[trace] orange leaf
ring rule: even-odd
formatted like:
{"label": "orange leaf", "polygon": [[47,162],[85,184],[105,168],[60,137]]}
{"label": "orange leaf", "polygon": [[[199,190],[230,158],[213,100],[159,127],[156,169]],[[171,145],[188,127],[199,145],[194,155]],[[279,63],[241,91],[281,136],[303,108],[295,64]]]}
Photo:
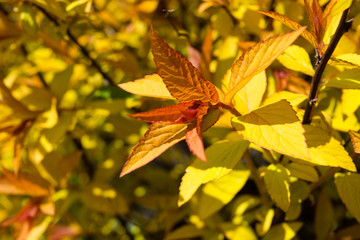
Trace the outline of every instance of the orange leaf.
{"label": "orange leaf", "polygon": [[42,179],[36,175],[31,175],[23,173],[19,173],[17,176],[3,169],[3,175],[0,179],[0,193],[9,194],[20,195],[43,196],[49,194],[48,184]]}
{"label": "orange leaf", "polygon": [[211,81],[212,77],[211,73],[209,69],[210,64],[211,60],[212,44],[212,30],[210,29],[207,34],[202,45],[201,52],[201,57],[200,66],[199,66],[202,73],[205,78],[206,79],[210,81]]}
{"label": "orange leaf", "polygon": [[322,32],[321,28],[322,28],[323,15],[321,7],[319,4],[317,0],[304,0],[305,7],[308,18],[312,32],[317,41],[318,46],[322,41]]}
{"label": "orange leaf", "polygon": [[360,154],[360,133],[350,130],[349,133],[353,146],[354,150],[355,153]]}
{"label": "orange leaf", "polygon": [[[197,101],[189,101],[191,102],[180,103],[176,105],[163,107],[146,112],[138,113],[129,115],[130,117],[135,118],[142,121],[154,123],[157,122],[175,122],[182,123],[188,120],[191,120],[195,118],[197,111],[197,106],[200,103]],[[192,109],[193,107],[195,111],[191,112],[191,110],[189,111],[187,110]]]}
{"label": "orange leaf", "polygon": [[196,125],[198,133],[201,134],[202,132],[202,130],[203,120],[206,115],[207,114],[210,107],[208,103],[203,103],[199,108],[197,114],[196,119],[197,117],[197,127]]}
{"label": "orange leaf", "polygon": [[[281,14],[275,12],[267,11],[257,11],[260,13],[270,17],[274,19],[279,21],[293,30],[297,30],[303,28],[303,26],[289,18]],[[305,29],[301,34],[304,38],[312,44],[314,48],[317,48],[317,42],[316,38],[312,35],[312,33]]]}
{"label": "orange leaf", "polygon": [[151,161],[172,146],[185,138],[187,126],[186,124],[175,124],[155,123],[150,126],[148,130],[144,136],[134,148],[121,172],[120,177],[121,177],[145,165]]}
{"label": "orange leaf", "polygon": [[229,91],[225,97],[225,104],[231,104],[231,102],[236,93],[248,83],[254,76],[267,68],[286,48],[292,44],[305,29],[305,26],[295,31],[285,34],[272,37],[258,43],[253,47],[243,53],[241,57],[233,64],[231,71],[229,86]]}
{"label": "orange leaf", "polygon": [[154,56],[154,60],[158,71],[158,73],[164,82],[171,95],[181,102],[185,102],[193,100],[208,101],[216,104],[219,100],[219,95],[214,85],[210,82],[204,79],[200,71],[193,66],[190,62],[175,50],[170,47],[154,30],[152,26],[150,37],[152,52]]}
{"label": "orange leaf", "polygon": [[196,124],[190,124],[186,132],[186,141],[189,148],[194,154],[196,156],[201,160],[203,161],[207,161],[206,158],[205,151],[201,135],[198,130],[196,126]]}

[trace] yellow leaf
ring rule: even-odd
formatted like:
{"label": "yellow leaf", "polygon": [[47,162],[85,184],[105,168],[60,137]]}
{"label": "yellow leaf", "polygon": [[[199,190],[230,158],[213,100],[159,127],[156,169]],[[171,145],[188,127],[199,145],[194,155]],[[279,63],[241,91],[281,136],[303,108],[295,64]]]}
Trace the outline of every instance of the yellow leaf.
{"label": "yellow leaf", "polygon": [[304,125],[306,142],[308,146],[310,154],[310,158],[307,159],[301,156],[300,159],[312,164],[325,166],[340,167],[352,171],[356,172],[356,167],[348,153],[344,148],[340,142],[333,136],[329,135],[328,131],[320,127],[311,125]]}
{"label": "yellow leaf", "polygon": [[289,209],[290,203],[290,189],[289,187],[290,185],[288,173],[288,170],[280,164],[272,164],[267,167],[267,168],[265,172],[264,181],[268,190],[270,196],[279,207],[285,212]]}
{"label": "yellow leaf", "polygon": [[262,107],[246,115],[235,118],[232,119],[232,124],[239,134],[243,136],[246,139],[261,147],[287,155],[297,157],[309,156],[309,155],[305,141],[304,130],[295,112],[286,100],[280,100],[282,101]]}
{"label": "yellow leaf", "polygon": [[218,142],[212,145],[205,150],[208,162],[204,162],[198,159],[186,169],[186,172],[182,179],[179,196],[178,205],[180,206],[187,202],[193,195],[200,186],[202,184],[210,181],[216,179],[220,178],[229,173],[236,165],[240,161],[243,154],[249,144],[247,141],[229,141],[225,140],[225,141]]}
{"label": "yellow leaf", "polygon": [[125,165],[121,173],[120,177],[125,175],[138,168],[143,166],[151,161],[173,145],[182,140],[185,139],[185,133],[187,128],[187,124],[177,124],[159,123],[155,123],[150,126],[148,130],[144,136],[134,148]]}
{"label": "yellow leaf", "polygon": [[356,173],[352,173],[348,172],[349,173],[339,173],[335,174],[335,184],[340,197],[346,207],[352,215],[356,218],[359,223],[360,221],[360,204],[359,206],[360,198],[360,174]]}
{"label": "yellow leaf", "polygon": [[350,130],[349,133],[353,145],[354,151],[355,152],[359,154],[360,154],[360,133]]}
{"label": "yellow leaf", "polygon": [[360,73],[360,69],[352,69],[339,73],[336,77],[331,79],[326,83],[326,87],[331,87],[343,89],[360,89],[360,77],[359,79]]}
{"label": "yellow leaf", "polygon": [[318,181],[319,177],[317,172],[315,168],[312,166],[301,164],[293,162],[289,164],[285,167],[290,171],[290,175],[296,177],[300,179],[306,180],[311,182],[315,182]]}
{"label": "yellow leaf", "polygon": [[54,127],[58,122],[58,121],[57,102],[55,97],[54,96],[51,100],[51,108],[38,116],[37,121],[38,126],[42,128],[46,128],[49,129]]}
{"label": "yellow leaf", "polygon": [[[258,12],[270,17],[274,19],[279,21],[293,30],[296,30],[302,28],[303,26],[284,15],[275,12],[265,11],[258,11]],[[307,30],[304,30],[301,34],[305,39],[311,43],[314,48],[317,48],[317,43],[315,38],[312,34],[312,33]]]}
{"label": "yellow leaf", "polygon": [[342,113],[348,116],[349,116],[355,113],[356,111],[360,106],[360,90],[358,89],[343,89],[342,91],[343,93],[341,97],[341,105]]}
{"label": "yellow leaf", "polygon": [[232,200],[236,194],[240,191],[247,181],[250,175],[250,171],[244,164],[240,162],[233,170],[226,175],[219,179],[206,183],[202,190],[202,195],[200,199],[199,206],[199,215],[203,220],[217,211]]}
{"label": "yellow leaf", "polygon": [[263,71],[258,74],[254,76],[248,84],[238,92],[237,93],[234,98],[234,105],[237,111],[242,114],[246,114],[254,110],[259,107],[262,100],[264,94],[266,90],[267,82],[265,71]]}
{"label": "yellow leaf", "polygon": [[263,103],[264,106],[267,105],[275,103],[281,100],[282,99],[287,100],[291,105],[292,106],[296,106],[298,105],[308,98],[309,97],[303,94],[290,92],[288,91],[279,91],[281,92],[277,92],[266,98]]}
{"label": "yellow leaf", "polygon": [[154,74],[152,75],[148,75],[144,77],[146,78],[139,79],[132,82],[128,82],[119,84],[118,86],[124,90],[133,94],[138,95],[152,97],[171,99],[174,99],[169,92],[166,87],[166,86],[161,78],[158,74]]}
{"label": "yellow leaf", "polygon": [[276,59],[282,64],[289,69],[303,73],[311,76],[314,74],[314,70],[310,60],[310,58],[308,54],[305,49],[301,47],[296,45],[293,45],[289,47]]}
{"label": "yellow leaf", "polygon": [[242,88],[251,80],[253,76],[266,69],[285,49],[291,45],[305,29],[305,26],[293,32],[269,38],[263,41],[261,41],[253,47],[243,53],[241,57],[233,64],[231,71],[231,75],[229,85],[229,91],[225,97],[225,103],[230,104],[232,99],[238,91]]}
{"label": "yellow leaf", "polygon": [[169,233],[165,238],[165,240],[176,240],[187,239],[202,236],[204,233],[204,229],[199,228],[194,225],[184,225],[180,227]]}
{"label": "yellow leaf", "polygon": [[342,66],[352,68],[360,68],[360,55],[353,53],[348,53],[350,54],[345,54],[337,56],[336,58],[334,57],[331,58],[329,62],[329,64],[331,64],[337,66]]}
{"label": "yellow leaf", "polygon": [[303,223],[299,222],[291,222],[287,223],[286,222],[276,225],[270,229],[270,230],[263,239],[264,240],[290,240],[294,238],[297,234],[297,231],[302,227]]}

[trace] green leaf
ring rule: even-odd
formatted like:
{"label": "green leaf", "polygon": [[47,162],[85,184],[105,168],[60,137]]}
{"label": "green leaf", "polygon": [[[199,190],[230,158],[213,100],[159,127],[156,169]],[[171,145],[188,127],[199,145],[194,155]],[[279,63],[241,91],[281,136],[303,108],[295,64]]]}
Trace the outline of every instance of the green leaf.
{"label": "green leaf", "polygon": [[263,239],[264,240],[289,240],[293,239],[296,235],[297,231],[301,228],[303,224],[300,222],[288,222],[290,223],[285,223],[279,224],[270,229],[270,230]]}
{"label": "green leaf", "polygon": [[285,212],[289,209],[290,203],[290,184],[289,180],[288,171],[285,167],[280,164],[272,164],[267,167],[267,168],[265,172],[264,180],[270,196],[281,209]]}
{"label": "green leaf", "polygon": [[220,178],[229,173],[236,165],[241,159],[244,152],[247,148],[250,142],[246,141],[230,141],[226,140],[215,143],[205,150],[208,162],[204,162],[198,159],[186,169],[186,173],[184,175],[180,186],[180,190],[178,204],[180,206],[187,202],[193,195],[200,186],[202,184],[210,181],[216,179]]}
{"label": "green leaf", "polygon": [[317,172],[315,168],[312,166],[301,164],[293,162],[294,163],[291,163],[286,166],[289,171],[290,171],[290,175],[296,177],[300,179],[306,180],[311,182],[315,182],[318,181],[319,177]]}
{"label": "green leaf", "polygon": [[277,59],[279,62],[289,69],[303,73],[311,76],[314,74],[314,70],[310,60],[310,58],[307,52],[304,48],[301,47],[296,45],[291,45],[293,46],[288,47]]}
{"label": "green leaf", "polygon": [[203,219],[211,215],[217,211],[232,200],[236,194],[240,191],[247,181],[250,175],[250,171],[244,164],[240,162],[233,170],[226,175],[219,179],[214,180],[210,182],[206,183],[202,190],[202,193],[199,204],[200,205],[199,212],[199,216]]}
{"label": "green leaf", "polygon": [[243,136],[246,139],[261,147],[287,155],[297,157],[309,156],[304,136],[304,130],[295,112],[287,100],[279,100],[281,101],[260,108],[246,115],[235,118],[232,119],[232,124],[239,134]]}
{"label": "green leaf", "polygon": [[359,206],[360,198],[360,174],[356,173],[352,173],[348,172],[349,173],[339,173],[335,174],[335,184],[340,197],[346,207],[352,215],[356,218],[359,223],[360,221],[360,204]]}
{"label": "green leaf", "polygon": [[360,89],[360,69],[351,69],[340,73],[336,77],[331,79],[326,83],[326,87],[331,87],[343,89]]}

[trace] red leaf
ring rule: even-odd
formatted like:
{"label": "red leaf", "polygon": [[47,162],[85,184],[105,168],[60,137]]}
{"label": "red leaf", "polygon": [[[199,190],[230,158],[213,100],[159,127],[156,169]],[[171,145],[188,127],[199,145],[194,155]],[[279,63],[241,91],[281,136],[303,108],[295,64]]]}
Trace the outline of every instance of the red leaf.
{"label": "red leaf", "polygon": [[322,37],[322,32],[321,28],[322,28],[323,15],[321,7],[318,2],[317,0],[304,0],[306,10],[312,32],[317,41],[319,47],[320,43],[321,44],[323,36]]}
{"label": "red leaf", "polygon": [[201,160],[203,161],[207,161],[205,153],[205,151],[201,135],[198,131],[198,130],[195,123],[188,125],[188,127],[185,135],[186,137],[186,141],[189,148],[194,154],[197,157]]}
{"label": "red leaf", "polygon": [[158,72],[172,96],[181,102],[185,102],[193,100],[208,101],[215,104],[219,102],[219,95],[214,85],[210,82],[204,79],[200,71],[193,66],[190,62],[175,50],[170,47],[154,30],[151,26],[151,31],[150,38],[152,51]]}
{"label": "red leaf", "polygon": [[197,111],[198,106],[200,105],[200,101],[189,101],[191,102],[180,103],[176,105],[163,107],[146,112],[139,113],[128,115],[131,117],[143,121],[152,123],[159,122],[157,123],[166,122],[183,123],[187,121],[195,118]]}

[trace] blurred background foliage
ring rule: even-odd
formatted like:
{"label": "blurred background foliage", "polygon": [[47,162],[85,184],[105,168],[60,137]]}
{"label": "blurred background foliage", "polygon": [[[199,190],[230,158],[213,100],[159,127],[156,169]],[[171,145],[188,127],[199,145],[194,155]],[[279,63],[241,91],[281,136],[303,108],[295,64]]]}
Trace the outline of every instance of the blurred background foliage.
{"label": "blurred background foliage", "polygon": [[[119,174],[131,150],[147,129],[147,124],[128,118],[127,114],[172,104],[172,100],[151,99],[132,95],[118,88],[117,84],[134,80],[155,72],[149,42],[149,28],[151,24],[166,41],[198,66],[202,57],[208,60],[206,67],[201,67],[206,78],[219,86],[222,79],[240,53],[261,39],[289,31],[285,26],[260,14],[255,10],[275,10],[304,25],[308,24],[302,1],[290,0],[204,0],[0,0],[0,150],[1,154],[0,203],[1,239],[186,239],[190,238],[207,239],[255,239],[268,231],[274,213],[257,208],[260,202],[256,187],[252,181],[247,182],[241,192],[217,204],[211,211],[199,213],[198,198],[215,187],[207,184],[191,202],[179,208],[177,204],[179,183],[186,167],[193,158],[184,143],[177,144],[150,164],[120,179]],[[306,93],[309,89],[309,76],[305,74],[314,70],[283,70],[286,60],[274,63],[268,73],[267,95],[285,89],[298,93]],[[347,44],[340,44],[336,50],[337,54],[359,53],[359,5],[357,1],[351,13],[355,18],[352,30],[341,40]],[[204,141],[208,145],[226,137],[231,138],[229,125],[221,124],[205,133]],[[302,219],[309,222],[304,231],[303,236],[316,236],[311,227],[315,220],[312,215],[316,204],[309,199],[305,207],[310,210],[310,217],[305,213]],[[301,225],[300,221],[284,225],[279,224],[274,232],[290,229],[284,239],[291,239]],[[305,54],[315,55],[312,47],[302,38],[296,42],[306,50]],[[333,215],[345,214],[344,206],[335,203]],[[327,193],[320,196],[327,205],[331,204]],[[211,30],[211,42],[204,41]],[[261,154],[254,151],[261,163]],[[327,0],[321,0],[321,5],[327,4]],[[276,239],[270,235],[265,239]]]}

